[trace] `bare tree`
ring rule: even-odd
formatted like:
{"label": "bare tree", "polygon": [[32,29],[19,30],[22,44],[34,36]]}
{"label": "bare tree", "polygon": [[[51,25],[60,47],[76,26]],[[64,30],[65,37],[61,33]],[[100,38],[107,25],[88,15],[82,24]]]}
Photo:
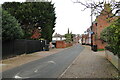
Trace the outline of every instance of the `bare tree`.
{"label": "bare tree", "polygon": [[120,13],[120,1],[116,2],[118,1],[113,0],[107,1],[105,0],[96,2],[94,1],[89,1],[91,2],[87,1],[84,3],[79,0],[71,1],[74,3],[79,3],[84,6],[86,7],[81,11],[83,11],[89,8],[92,10],[91,13],[91,15],[95,14],[93,15],[99,15],[104,8],[104,4],[110,4],[108,5],[112,8],[111,9],[110,11],[106,11],[107,14],[109,14],[113,12],[114,12],[114,15],[110,16],[107,17],[112,17],[119,13]]}

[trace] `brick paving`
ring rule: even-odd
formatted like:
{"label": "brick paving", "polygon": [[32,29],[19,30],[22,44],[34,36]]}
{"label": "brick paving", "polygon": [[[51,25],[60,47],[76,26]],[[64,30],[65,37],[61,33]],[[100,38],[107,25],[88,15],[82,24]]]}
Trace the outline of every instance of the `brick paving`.
{"label": "brick paving", "polygon": [[107,60],[105,56],[105,52],[103,51],[95,52],[91,51],[90,46],[85,46],[85,49],[81,52],[79,56],[72,64],[64,73],[65,74],[61,75],[61,78],[113,78],[118,76],[118,72],[116,68]]}

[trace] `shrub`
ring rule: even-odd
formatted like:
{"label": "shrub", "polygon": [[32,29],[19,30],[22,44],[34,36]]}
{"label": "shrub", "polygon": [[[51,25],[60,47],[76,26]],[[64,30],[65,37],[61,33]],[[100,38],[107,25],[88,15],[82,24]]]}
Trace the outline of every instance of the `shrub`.
{"label": "shrub", "polygon": [[16,17],[11,16],[7,11],[1,9],[0,12],[2,11],[2,39],[3,41],[16,39],[21,38],[23,35],[23,33],[19,23],[18,22],[15,18]]}
{"label": "shrub", "polygon": [[108,45],[106,46],[106,50],[107,49],[112,52],[116,55],[118,55],[119,59],[120,57],[120,18],[117,20],[111,25],[103,30],[101,34],[101,39],[108,43]]}

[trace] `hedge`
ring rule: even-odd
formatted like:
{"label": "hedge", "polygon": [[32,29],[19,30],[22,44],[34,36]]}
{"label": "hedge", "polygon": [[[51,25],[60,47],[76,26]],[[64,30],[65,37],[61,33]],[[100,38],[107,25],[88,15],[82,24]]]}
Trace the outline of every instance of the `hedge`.
{"label": "hedge", "polygon": [[116,55],[118,55],[119,59],[120,57],[120,18],[116,20],[113,24],[106,28],[101,32],[101,39],[108,43],[108,45],[106,46],[106,50],[107,49],[112,52]]}

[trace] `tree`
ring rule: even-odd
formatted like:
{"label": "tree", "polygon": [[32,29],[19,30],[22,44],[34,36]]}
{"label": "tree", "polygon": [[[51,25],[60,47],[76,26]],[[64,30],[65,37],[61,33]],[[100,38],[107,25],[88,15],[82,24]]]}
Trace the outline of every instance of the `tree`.
{"label": "tree", "polygon": [[18,22],[15,18],[16,17],[11,16],[7,11],[0,9],[0,14],[2,10],[2,39],[3,41],[17,39],[22,38],[23,34],[23,32],[21,28],[19,23]]}
{"label": "tree", "polygon": [[110,16],[107,17],[113,17],[117,14],[120,13],[120,1],[116,2],[118,1],[111,0],[107,1],[104,0],[100,2],[101,1],[97,2],[93,1],[84,3],[79,0],[78,0],[73,3],[79,3],[85,6],[85,9],[84,7],[83,11],[89,8],[92,9],[91,13],[92,11],[91,15],[94,14],[95,15],[99,15],[104,8],[104,4],[109,4],[110,5],[112,9],[108,12],[109,11],[105,11],[108,13],[106,14],[111,14],[111,12],[115,11],[114,15]]}
{"label": "tree", "polygon": [[[54,4],[51,4],[51,2],[26,2],[22,3],[16,2],[7,2],[2,5],[4,9],[8,11],[11,15],[15,16],[16,20],[17,18],[18,20],[21,24],[22,28],[23,29],[25,34],[24,38],[29,39],[31,39],[32,34],[33,36],[33,31],[38,29],[38,27],[41,27],[42,31],[41,34],[41,38],[43,38],[50,41],[52,40],[52,35],[54,31],[55,23],[56,18],[55,15],[55,11]],[[38,38],[39,40],[39,37]]]}
{"label": "tree", "polygon": [[72,42],[73,38],[72,40],[72,33],[69,32],[69,27],[68,29],[68,33],[66,34],[65,35],[66,40],[65,41],[69,43]]}

